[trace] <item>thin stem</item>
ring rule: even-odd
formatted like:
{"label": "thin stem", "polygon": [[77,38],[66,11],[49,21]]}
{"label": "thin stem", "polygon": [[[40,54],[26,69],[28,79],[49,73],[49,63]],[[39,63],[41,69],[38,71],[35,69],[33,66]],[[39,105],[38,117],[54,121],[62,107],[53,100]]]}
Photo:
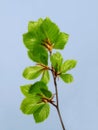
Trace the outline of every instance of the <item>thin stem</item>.
{"label": "thin stem", "polygon": [[43,64],[38,63],[37,65],[42,66],[44,69],[52,71],[54,74],[55,72],[55,70],[54,69],[49,67],[50,66],[46,66]]}
{"label": "thin stem", "polygon": [[53,76],[54,80],[55,89],[56,95],[56,96],[57,108],[59,106],[58,97],[58,92],[56,80],[56,76]]}
{"label": "thin stem", "polygon": [[57,108],[57,110],[59,117],[63,130],[66,130],[62,119],[61,114],[59,108]]}
{"label": "thin stem", "polygon": [[54,82],[56,94],[56,100],[57,104],[56,107],[59,117],[63,130],[66,130],[63,122],[59,108],[58,93],[57,85],[56,81],[56,77],[54,76],[53,75],[54,79]]}
{"label": "thin stem", "polygon": [[52,102],[49,103],[52,104],[56,109],[57,105]]}

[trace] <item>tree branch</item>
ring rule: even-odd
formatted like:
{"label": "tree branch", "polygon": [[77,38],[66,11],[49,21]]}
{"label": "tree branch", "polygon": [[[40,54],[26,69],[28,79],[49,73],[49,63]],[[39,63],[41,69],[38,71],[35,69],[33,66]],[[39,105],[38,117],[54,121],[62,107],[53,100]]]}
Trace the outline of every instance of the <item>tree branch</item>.
{"label": "tree branch", "polygon": [[66,130],[63,122],[59,108],[59,104],[58,95],[57,82],[56,81],[57,75],[54,75],[56,74],[52,72],[54,71],[51,71],[53,76],[54,83],[56,95],[56,105],[55,106],[57,110],[60,121],[62,126],[63,130]]}

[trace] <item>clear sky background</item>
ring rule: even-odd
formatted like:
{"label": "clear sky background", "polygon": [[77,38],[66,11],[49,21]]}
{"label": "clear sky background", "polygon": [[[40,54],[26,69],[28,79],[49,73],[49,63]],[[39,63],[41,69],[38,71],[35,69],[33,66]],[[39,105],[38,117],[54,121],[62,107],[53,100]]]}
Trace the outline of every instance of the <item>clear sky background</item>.
{"label": "clear sky background", "polygon": [[[28,21],[32,20],[36,20],[41,17],[44,18],[47,16],[58,25],[61,30],[71,35],[65,49],[62,53],[65,59],[77,59],[78,63],[77,67],[70,72],[73,74],[75,81],[71,84],[68,85],[63,83],[60,79],[58,83],[60,107],[66,130],[98,130],[98,1],[96,0],[15,0],[2,0],[0,3],[0,130],[62,130],[57,113],[53,107],[51,110],[50,115],[48,119],[43,123],[35,124],[34,120],[31,116],[27,116],[23,114],[19,109],[23,96],[20,91],[20,87],[18,86],[28,83],[28,84],[32,82],[24,79],[21,74],[24,68],[28,66],[32,65],[32,61],[27,58],[26,49],[23,44],[22,39],[22,34],[27,31]],[[49,85],[51,90],[53,88],[53,84],[52,81]]]}

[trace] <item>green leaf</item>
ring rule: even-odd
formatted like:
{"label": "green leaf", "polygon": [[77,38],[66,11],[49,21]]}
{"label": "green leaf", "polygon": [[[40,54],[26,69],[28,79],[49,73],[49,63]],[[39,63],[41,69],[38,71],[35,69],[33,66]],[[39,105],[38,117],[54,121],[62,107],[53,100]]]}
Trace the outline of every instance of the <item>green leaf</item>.
{"label": "green leaf", "polygon": [[33,46],[32,50],[29,50],[28,53],[29,58],[34,61],[40,63],[47,65],[48,63],[48,53],[44,47],[40,45],[36,45],[34,46]]}
{"label": "green leaf", "polygon": [[77,62],[76,60],[67,60],[62,64],[61,71],[62,73],[66,73],[65,72],[72,69],[76,66]]}
{"label": "green leaf", "polygon": [[43,82],[41,81],[37,81],[37,82],[30,86],[29,90],[29,94],[39,96],[43,98],[44,97],[50,98],[52,96],[52,92],[48,90],[48,89],[47,85]]}
{"label": "green leaf", "polygon": [[62,55],[58,52],[54,53],[52,56],[51,54],[50,60],[52,64],[52,65],[57,72],[60,71],[63,60]]}
{"label": "green leaf", "polygon": [[47,84],[49,82],[50,78],[49,71],[48,70],[44,70],[42,76],[41,81],[42,81]]}
{"label": "green leaf", "polygon": [[[50,40],[51,44],[53,44],[57,38],[58,36],[59,30],[58,26],[54,23],[47,17],[45,20],[44,18],[44,20],[40,27],[41,29],[41,36],[42,34],[46,37],[45,38]],[[44,40],[45,40],[45,39],[44,38]]]}
{"label": "green leaf", "polygon": [[29,80],[37,78],[42,72],[42,67],[40,66],[34,66],[32,67],[28,67],[24,70],[23,74],[24,78],[29,79]]}
{"label": "green leaf", "polygon": [[68,41],[69,35],[65,33],[61,32],[59,33],[61,34],[59,34],[53,47],[53,48],[58,49],[64,49],[64,47]]}
{"label": "green leaf", "polygon": [[30,32],[23,34],[23,40],[24,44],[28,49],[32,50],[35,45],[40,43],[39,39],[38,39],[34,36],[36,35]]}
{"label": "green leaf", "polygon": [[44,96],[48,98],[51,98],[52,96],[52,92],[48,90],[42,88],[40,89]]}
{"label": "green leaf", "polygon": [[28,24],[28,31],[31,32],[37,32],[40,27],[41,23],[42,25],[43,19],[41,18],[39,19],[37,20],[39,21],[30,21]]}
{"label": "green leaf", "polygon": [[29,90],[32,84],[30,84],[26,85],[20,86],[21,91],[24,95],[25,96],[29,96]]}
{"label": "green leaf", "polygon": [[43,82],[42,81],[38,81],[32,85],[31,86],[29,90],[29,93],[32,94],[42,94],[41,89],[45,89],[48,90],[48,89],[47,85]]}
{"label": "green leaf", "polygon": [[29,97],[28,99],[28,97],[23,100],[21,104],[20,108],[24,114],[33,114],[34,112],[35,111],[41,106],[45,103],[42,103],[41,98],[39,96],[33,95],[33,97],[31,98]]}
{"label": "green leaf", "polygon": [[50,108],[49,104],[45,104],[41,106],[33,113],[34,118],[36,123],[39,123],[45,120],[45,118],[46,120],[49,115],[50,109]]}
{"label": "green leaf", "polygon": [[37,20],[39,21],[30,21],[28,25],[28,32],[32,32],[34,36],[34,38],[38,40],[40,45],[42,43],[42,39],[43,40],[46,38],[44,34],[42,33],[41,24],[43,23],[43,19],[41,18],[39,19]]}
{"label": "green leaf", "polygon": [[69,83],[73,82],[73,80],[74,80],[72,75],[70,74],[61,74],[60,76],[64,82]]}

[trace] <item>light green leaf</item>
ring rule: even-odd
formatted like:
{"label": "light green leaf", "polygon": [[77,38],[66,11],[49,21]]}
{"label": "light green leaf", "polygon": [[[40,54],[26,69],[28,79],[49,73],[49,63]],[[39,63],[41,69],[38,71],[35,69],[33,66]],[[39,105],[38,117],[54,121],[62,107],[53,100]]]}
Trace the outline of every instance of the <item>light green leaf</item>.
{"label": "light green leaf", "polygon": [[77,62],[76,60],[67,60],[62,64],[61,71],[62,73],[66,73],[65,72],[72,69],[76,66]]}
{"label": "light green leaf", "polygon": [[31,32],[37,32],[39,30],[41,23],[42,25],[43,19],[41,18],[39,19],[37,20],[39,21],[30,21],[28,24],[28,31]]}
{"label": "light green leaf", "polygon": [[44,70],[42,76],[41,81],[42,81],[47,84],[49,82],[50,78],[49,71],[48,70]]}
{"label": "light green leaf", "polygon": [[46,49],[44,47],[40,45],[37,45],[33,46],[32,50],[29,50],[28,53],[29,58],[34,61],[40,63],[47,65],[48,63],[48,53]]}
{"label": "light green leaf", "polygon": [[42,67],[40,66],[34,66],[32,67],[28,67],[24,70],[23,74],[24,78],[29,79],[29,80],[37,78],[42,72]]}
{"label": "light green leaf", "polygon": [[24,95],[25,96],[29,96],[29,90],[31,86],[31,84],[26,85],[20,86],[21,91]]}
{"label": "light green leaf", "polygon": [[45,118],[46,120],[49,115],[50,109],[50,108],[49,104],[45,104],[41,106],[33,113],[34,118],[36,123],[39,123],[45,120]]}
{"label": "light green leaf", "polygon": [[52,65],[57,72],[60,71],[63,60],[62,55],[58,52],[54,53],[52,56],[51,54],[50,60],[52,64]]}
{"label": "light green leaf", "polygon": [[34,34],[34,38],[38,40],[40,45],[42,43],[42,39],[43,40],[46,38],[44,34],[42,33],[41,24],[43,23],[43,19],[41,18],[39,19],[37,20],[39,21],[30,21],[28,25],[28,32],[32,32]]}
{"label": "light green leaf", "polygon": [[30,32],[27,33],[23,34],[23,40],[24,44],[28,49],[32,50],[34,46],[35,45],[40,43],[39,39],[38,39],[34,36],[36,35]]}
{"label": "light green leaf", "polygon": [[[42,32],[40,33],[42,34],[46,37],[45,38],[50,40],[51,44],[53,44],[57,38],[58,36],[59,30],[58,26],[54,23],[47,17],[45,20],[44,18],[44,20],[40,27]],[[44,38],[44,40],[45,40],[45,39]]]}
{"label": "light green leaf", "polygon": [[23,41],[26,47],[31,50],[35,47],[33,46],[35,46],[37,45],[35,44],[40,45],[42,44],[42,40],[44,39],[41,35],[40,26],[43,21],[44,20],[40,19],[37,21],[30,21],[28,25],[28,33],[23,34]]}
{"label": "light green leaf", "polygon": [[29,90],[29,93],[32,94],[42,94],[41,89],[45,89],[48,90],[48,89],[47,85],[43,82],[42,81],[38,81],[32,85],[31,86]]}
{"label": "light green leaf", "polygon": [[21,104],[20,108],[24,114],[33,114],[34,112],[35,111],[41,106],[44,104],[41,100],[42,99],[38,96],[33,95],[33,97],[31,98],[29,97],[28,99],[28,97],[23,100]]}
{"label": "light green leaf", "polygon": [[73,80],[74,80],[72,75],[70,74],[61,74],[60,76],[64,82],[69,83],[73,82]]}
{"label": "light green leaf", "polygon": [[60,33],[57,38],[54,44],[53,48],[58,49],[64,49],[64,47],[66,44],[68,40],[69,36],[68,34],[61,32]]}

